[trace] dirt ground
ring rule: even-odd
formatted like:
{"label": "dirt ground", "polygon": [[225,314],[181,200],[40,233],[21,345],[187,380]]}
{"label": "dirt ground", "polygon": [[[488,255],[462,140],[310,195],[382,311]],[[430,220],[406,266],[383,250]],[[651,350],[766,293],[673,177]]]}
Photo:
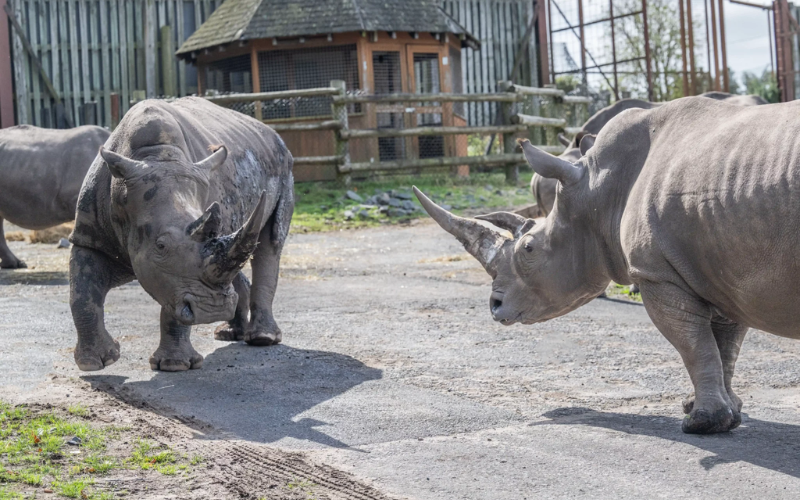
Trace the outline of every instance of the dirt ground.
{"label": "dirt ground", "polygon": [[[452,238],[425,220],[411,226],[290,236],[274,311],[284,333],[283,345],[265,348],[213,341],[214,324],[195,327],[192,343],[206,358],[202,370],[179,373],[151,372],[147,360],[158,344],[158,306],[135,282],[112,291],[106,305],[107,328],[122,344],[122,359],[102,372],[80,373],[71,361],[75,335],[68,306],[67,250],[15,241],[10,247],[30,265],[27,270],[0,272],[0,400],[65,406],[79,399],[105,419],[129,421],[174,448],[203,455],[205,465],[182,483],[165,483],[161,491],[128,488],[130,498],[399,498],[422,499],[615,498],[798,498],[800,487],[799,343],[753,330],[745,341],[733,386],[745,402],[743,426],[728,434],[691,437],[680,432],[680,401],[692,388],[677,353],[655,329],[640,304],[598,299],[565,317],[539,325],[504,327],[492,321],[488,312],[489,278]],[[299,481],[309,486],[300,491],[286,487]]]}

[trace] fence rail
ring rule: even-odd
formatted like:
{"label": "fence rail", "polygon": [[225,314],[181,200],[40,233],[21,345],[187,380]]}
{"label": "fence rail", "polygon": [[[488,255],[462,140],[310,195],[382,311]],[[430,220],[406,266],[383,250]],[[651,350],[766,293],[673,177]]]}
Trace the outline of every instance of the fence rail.
{"label": "fence rail", "polygon": [[[592,98],[568,95],[555,88],[539,88],[502,82],[501,91],[496,93],[401,94],[375,95],[348,94],[343,81],[332,81],[330,87],[299,90],[216,96],[206,96],[209,101],[222,105],[252,103],[257,110],[260,102],[323,96],[331,96],[331,118],[307,122],[293,123],[263,121],[279,132],[334,131],[334,155],[299,157],[295,158],[296,165],[335,165],[338,175],[345,176],[358,173],[478,166],[486,168],[503,167],[510,182],[516,182],[518,165],[524,164],[524,156],[516,150],[516,137],[527,137],[546,151],[556,155],[565,149],[558,144],[556,138],[558,131],[573,135],[581,129],[575,123],[580,115],[585,115]],[[350,161],[350,140],[393,138],[472,135],[503,135],[503,153],[474,156],[449,156],[372,161]],[[473,126],[420,126],[349,129],[349,109],[356,105],[376,105],[378,112],[395,112],[394,106],[379,106],[394,103],[402,103],[408,106],[399,106],[400,111],[422,113],[442,113],[445,103],[478,103],[483,102],[502,103],[501,119],[496,125]],[[572,106],[574,111],[569,121],[565,112],[565,106]],[[541,115],[533,114],[537,109]]]}

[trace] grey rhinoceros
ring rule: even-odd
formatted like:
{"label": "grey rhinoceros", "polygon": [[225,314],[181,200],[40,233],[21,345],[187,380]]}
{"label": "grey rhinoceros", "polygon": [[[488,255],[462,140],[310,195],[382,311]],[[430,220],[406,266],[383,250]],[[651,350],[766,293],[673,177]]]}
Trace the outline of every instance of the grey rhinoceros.
{"label": "grey rhinoceros", "polygon": [[46,129],[25,125],[21,125],[0,130],[0,222],[0,268],[25,268],[25,263],[17,258],[8,248],[3,230],[3,219],[24,228],[36,230],[54,226],[73,220],[78,197],[84,178],[101,145],[105,143],[110,134],[107,130],[94,126],[85,126],[64,130]]}
{"label": "grey rhinoceros", "polygon": [[749,327],[791,338],[800,338],[800,158],[798,148],[800,102],[741,108],[699,97],[678,100],[650,110],[634,109],[622,113],[607,124],[585,156],[572,163],[552,156],[522,140],[523,151],[531,167],[543,177],[557,179],[560,185],[553,212],[540,224],[512,213],[501,212],[478,217],[512,233],[510,238],[473,220],[448,213],[415,190],[424,207],[443,229],[457,237],[493,278],[489,308],[494,319],[505,325],[537,323],[563,315],[594,299],[612,280],[621,284],[638,283],[646,310],[657,328],[678,350],[694,384],[695,396],[684,403],[683,430],[688,433],[710,433],[731,430],[740,424],[742,403],[730,386],[739,349]]}
{"label": "grey rhinoceros", "polygon": [[[589,118],[578,133],[570,140],[560,133],[558,139],[567,148],[559,157],[568,161],[575,161],[583,154],[580,150],[581,140],[587,135],[597,135],[609,121],[622,112],[629,109],[650,109],[662,105],[662,103],[654,103],[638,99],[622,99],[602,109]],[[554,204],[557,181],[553,179],[546,179],[534,173],[531,182],[531,191],[541,214],[546,215],[552,210]],[[749,106],[766,104],[769,103],[758,95],[740,95],[721,92],[705,92],[701,97],[722,101],[728,104],[740,106]]]}
{"label": "grey rhinoceros", "polygon": [[[192,324],[228,321],[219,327],[214,337],[220,340],[243,340],[255,346],[281,342],[281,332],[272,315],[272,303],[278,280],[279,259],[293,212],[293,159],[280,137],[270,128],[256,120],[197,98],[182,98],[171,103],[149,100],[136,105],[127,113],[93,163],[82,188],[78,204],[70,266],[70,303],[78,337],[74,358],[81,370],[99,370],[119,359],[121,346],[106,331],[102,306],[109,290],[134,279],[161,305],[161,343],[150,359],[151,369],[177,371],[200,367],[204,358],[194,350],[189,339]],[[252,255],[253,288],[241,270]]]}

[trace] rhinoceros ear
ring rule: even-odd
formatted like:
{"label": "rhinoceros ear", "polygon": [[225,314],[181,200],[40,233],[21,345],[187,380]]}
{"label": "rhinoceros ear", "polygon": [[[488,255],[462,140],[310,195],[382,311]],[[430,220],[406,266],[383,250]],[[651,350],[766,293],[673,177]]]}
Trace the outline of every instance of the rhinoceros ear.
{"label": "rhinoceros ear", "polygon": [[557,179],[564,185],[570,185],[582,179],[585,172],[584,168],[580,168],[565,160],[561,159],[533,146],[528,139],[523,139],[518,141],[522,148],[526,159],[529,164],[534,171],[543,177]]}
{"label": "rhinoceros ear", "polygon": [[565,147],[569,147],[571,140],[564,135],[563,133],[559,133],[557,137],[559,142]]}
{"label": "rhinoceros ear", "polygon": [[203,242],[218,236],[221,226],[221,208],[219,202],[214,202],[205,212],[202,216],[188,226],[186,231],[189,236],[196,241]]}
{"label": "rhinoceros ear", "polygon": [[228,153],[227,148],[224,146],[214,146],[210,147],[215,150],[209,157],[195,164],[196,167],[205,170],[213,170],[221,166],[226,161]]}
{"label": "rhinoceros ear", "polygon": [[580,150],[582,155],[585,155],[588,151],[594,144],[596,139],[596,135],[590,134],[586,134],[581,138],[580,145]]}
{"label": "rhinoceros ear", "polygon": [[517,214],[509,212],[495,212],[490,214],[474,216],[477,219],[487,221],[495,226],[511,232],[515,239],[529,231],[536,224],[532,219],[528,219]]}
{"label": "rhinoceros ear", "polygon": [[113,176],[123,180],[132,178],[143,169],[146,168],[146,164],[126,157],[101,147],[99,153],[108,166]]}

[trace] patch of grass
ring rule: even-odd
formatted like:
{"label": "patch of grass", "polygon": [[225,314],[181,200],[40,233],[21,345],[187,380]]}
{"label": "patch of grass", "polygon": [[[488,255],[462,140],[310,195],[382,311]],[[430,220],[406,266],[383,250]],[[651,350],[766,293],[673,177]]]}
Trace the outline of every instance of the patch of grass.
{"label": "patch of grass", "polygon": [[203,457],[199,455],[194,455],[191,457],[190,464],[192,465],[196,465],[200,464],[203,460]]}
{"label": "patch of grass", "polygon": [[294,478],[286,484],[286,488],[290,490],[300,491],[306,494],[308,499],[313,500],[315,497],[313,489],[317,485],[311,481],[307,479],[299,478]]}
{"label": "patch of grass", "polygon": [[642,301],[641,294],[637,293],[631,293],[629,286],[620,285],[615,283],[611,283],[606,291],[607,296],[614,298],[624,298],[632,301],[641,303]]}
{"label": "patch of grass", "polygon": [[12,491],[10,491],[5,488],[0,488],[0,500],[22,500],[26,497],[19,493]]}
{"label": "patch of grass", "polygon": [[76,416],[83,417],[87,416],[88,414],[88,410],[84,407],[81,405],[72,405],[68,407],[68,413],[69,413]]}
{"label": "patch of grass", "polygon": [[150,441],[146,440],[139,440],[135,449],[130,459],[130,463],[143,470],[154,469],[165,475],[173,475],[177,473],[177,469],[175,465],[177,459],[173,451],[164,446],[156,445]]}
{"label": "patch of grass", "polygon": [[[348,188],[339,182],[326,182],[297,184],[295,188],[297,197],[291,228],[292,232],[312,232],[369,227],[404,222],[427,215],[421,210],[403,217],[393,218],[377,214],[376,209],[368,209],[370,216],[366,217],[359,216],[361,202],[350,200],[344,195],[348,189],[354,191],[365,200],[374,195],[392,190],[403,193],[411,193],[411,186],[415,185],[439,204],[449,205],[454,213],[460,214],[466,211],[487,211],[535,203],[529,188],[532,173],[528,171],[521,171],[519,185],[513,186],[506,185],[504,173],[472,173],[467,179],[449,174],[387,177],[353,182]],[[356,215],[352,220],[346,220],[345,213],[348,209]],[[411,198],[416,207],[421,207],[416,199]]]}
{"label": "patch of grass", "polygon": [[59,494],[68,498],[81,498],[88,495],[84,495],[84,491],[95,482],[90,479],[85,479],[81,478],[70,481],[54,481],[52,484],[53,489]]}

